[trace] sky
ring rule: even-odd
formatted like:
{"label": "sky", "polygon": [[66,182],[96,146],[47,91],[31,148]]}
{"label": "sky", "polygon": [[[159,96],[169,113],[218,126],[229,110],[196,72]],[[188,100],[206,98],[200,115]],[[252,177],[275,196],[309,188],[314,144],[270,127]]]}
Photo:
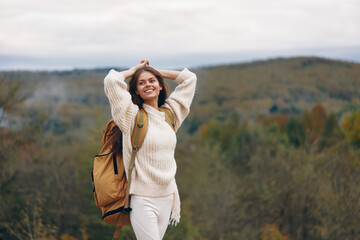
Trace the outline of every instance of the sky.
{"label": "sky", "polygon": [[148,59],[153,67],[167,68],[197,67],[221,64],[245,62],[280,57],[317,56],[360,63],[360,0],[212,0],[131,0],[104,0],[100,1],[80,0],[0,0],[0,70],[58,70],[79,68],[130,67],[136,64],[142,59]]}

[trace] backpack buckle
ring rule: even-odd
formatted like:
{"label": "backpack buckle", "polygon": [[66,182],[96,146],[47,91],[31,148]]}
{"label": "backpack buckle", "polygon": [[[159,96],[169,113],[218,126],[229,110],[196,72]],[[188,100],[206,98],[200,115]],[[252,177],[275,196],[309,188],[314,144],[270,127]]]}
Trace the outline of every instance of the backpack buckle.
{"label": "backpack buckle", "polygon": [[123,208],[122,213],[127,214],[129,214],[132,209],[133,208],[127,207],[129,208]]}

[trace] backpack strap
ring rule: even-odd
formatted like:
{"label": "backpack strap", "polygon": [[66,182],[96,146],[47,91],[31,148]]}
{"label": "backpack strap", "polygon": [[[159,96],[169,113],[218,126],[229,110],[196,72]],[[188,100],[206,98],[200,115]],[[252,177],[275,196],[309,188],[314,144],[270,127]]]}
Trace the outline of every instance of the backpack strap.
{"label": "backpack strap", "polygon": [[135,159],[136,155],[142,144],[146,135],[148,127],[148,119],[147,114],[144,109],[139,109],[135,119],[135,124],[131,139],[132,145],[132,151],[131,158],[128,170],[126,195],[124,207],[122,211],[123,214],[119,215],[117,226],[113,235],[113,240],[117,240],[119,238],[120,232],[124,224],[124,214],[129,214],[132,209],[130,207],[130,197],[129,193],[130,189],[132,175],[132,171],[134,167],[135,163]]}
{"label": "backpack strap", "polygon": [[172,113],[168,108],[160,107],[159,110],[165,113],[165,117],[168,123],[172,128],[175,131],[174,117]]}
{"label": "backpack strap", "polygon": [[[131,158],[128,170],[128,181],[126,193],[126,200],[122,212],[125,214],[129,214],[132,209],[130,207],[130,197],[129,193],[130,189],[132,175],[132,171],[134,167],[135,163],[135,159],[136,155],[142,144],[146,135],[148,127],[148,119],[147,114],[144,109],[139,109],[137,115],[135,119],[135,124],[131,139],[132,143],[132,151]],[[166,120],[173,130],[175,131],[174,118],[173,114],[169,109],[161,107],[159,110],[165,113]],[[119,238],[120,232],[123,226],[124,219],[124,215],[120,213],[118,221],[117,226],[113,235],[113,240],[117,240]]]}
{"label": "backpack strap", "polygon": [[130,202],[129,194],[130,188],[132,175],[132,171],[134,167],[135,163],[135,157],[143,142],[148,128],[148,118],[146,113],[144,109],[139,109],[139,110],[135,119],[135,124],[132,136],[132,151],[131,158],[128,170],[128,182],[126,194],[126,200],[123,211],[125,213],[129,213],[131,210],[130,206],[129,208]]}
{"label": "backpack strap", "polygon": [[125,214],[119,214],[119,218],[118,221],[117,226],[113,235],[113,236],[112,240],[118,240],[120,233],[124,224],[124,222]]}

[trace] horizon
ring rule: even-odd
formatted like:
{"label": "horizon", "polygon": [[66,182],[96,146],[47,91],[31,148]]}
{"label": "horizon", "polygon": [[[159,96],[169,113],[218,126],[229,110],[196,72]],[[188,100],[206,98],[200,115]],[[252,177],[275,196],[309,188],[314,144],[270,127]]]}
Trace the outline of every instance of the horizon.
{"label": "horizon", "polygon": [[[212,67],[232,65],[244,64],[282,59],[307,58],[314,58],[325,59],[333,61],[347,62],[349,63],[360,64],[360,56],[355,58],[345,58],[329,56],[314,55],[308,54],[306,55],[277,55],[265,57],[256,57],[245,59],[247,58],[240,59],[238,60],[230,58],[228,60],[224,59],[223,61],[212,62],[210,61],[202,63],[194,64],[183,65],[179,64],[171,66],[167,66],[166,64],[161,64],[161,61],[157,60],[158,64],[160,61],[160,66],[155,66],[155,64],[150,64],[156,68],[179,69],[185,68],[198,69]],[[27,72],[25,71],[34,72],[56,72],[82,70],[80,71],[93,70],[98,70],[115,68],[118,69],[126,69],[132,66],[121,65],[117,66],[108,64],[109,65],[103,64],[105,65],[84,66],[55,67],[35,68],[37,67],[23,68],[0,68],[0,72]],[[180,62],[183,61],[185,61],[180,58]]]}
{"label": "horizon", "polygon": [[180,2],[163,0],[156,0],[149,2],[144,0],[132,1],[105,0],[100,3],[81,0],[75,1],[65,0],[49,4],[43,0],[32,1],[24,0],[1,0],[0,5],[0,21],[5,24],[0,25],[0,70],[66,70],[80,68],[94,68],[112,66],[128,67],[136,64],[142,59],[148,59],[153,66],[160,68],[194,67],[242,62],[281,57],[314,56],[360,62],[360,2],[352,0],[337,1],[333,0],[295,0],[291,1],[275,0],[270,2],[266,0],[243,1],[229,0],[222,1],[216,0],[184,0]]}

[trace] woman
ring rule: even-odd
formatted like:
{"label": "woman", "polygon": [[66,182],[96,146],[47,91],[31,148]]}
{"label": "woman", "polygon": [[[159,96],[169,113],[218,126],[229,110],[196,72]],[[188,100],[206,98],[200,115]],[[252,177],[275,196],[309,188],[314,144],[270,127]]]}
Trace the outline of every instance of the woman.
{"label": "woman", "polygon": [[[176,144],[176,132],[188,114],[195,90],[196,82],[196,75],[185,68],[182,72],[169,70],[157,70],[149,66],[149,61],[142,60],[139,64],[121,72],[111,70],[104,80],[105,91],[110,103],[113,118],[123,134],[123,158],[127,177],[132,148],[131,143],[131,136],[134,125],[134,120],[139,108],[145,109],[148,116],[148,130],[143,143],[136,156],[134,169],[132,173],[132,182],[130,188],[132,210],[130,214],[130,220],[136,236],[139,240],[154,239],[163,239],[169,221],[176,225],[180,219],[180,200],[175,180],[176,166],[174,155]],[[166,121],[165,114],[159,110],[159,106],[168,108],[174,116],[175,132]],[[174,80],[179,84],[171,95],[167,98],[166,86],[163,77]],[[131,77],[128,92],[127,85],[124,80]]]}

